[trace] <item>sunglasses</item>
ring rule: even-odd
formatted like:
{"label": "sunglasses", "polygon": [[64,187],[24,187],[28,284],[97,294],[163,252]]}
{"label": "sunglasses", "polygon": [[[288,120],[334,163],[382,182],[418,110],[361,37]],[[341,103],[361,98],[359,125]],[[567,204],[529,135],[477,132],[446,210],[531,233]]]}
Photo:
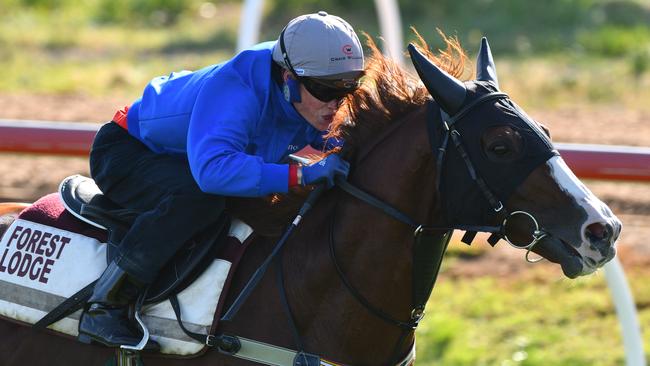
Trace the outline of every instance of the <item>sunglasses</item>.
{"label": "sunglasses", "polygon": [[316,98],[323,102],[329,102],[333,100],[339,100],[352,93],[359,87],[361,83],[359,79],[339,79],[335,80],[311,78],[307,77],[301,77],[300,80],[310,94]]}
{"label": "sunglasses", "polygon": [[287,27],[285,26],[280,35],[279,40],[282,54],[285,64],[290,72],[294,75],[296,79],[300,81],[311,95],[323,102],[329,102],[333,100],[340,100],[355,91],[360,85],[360,77],[363,76],[363,72],[356,79],[322,79],[299,76],[289,59],[284,41],[284,34]]}

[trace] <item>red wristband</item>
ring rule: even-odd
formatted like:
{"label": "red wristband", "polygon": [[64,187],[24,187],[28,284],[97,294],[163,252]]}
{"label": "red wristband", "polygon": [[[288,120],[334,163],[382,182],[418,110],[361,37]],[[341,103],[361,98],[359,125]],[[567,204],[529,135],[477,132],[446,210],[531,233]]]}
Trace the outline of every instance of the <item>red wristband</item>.
{"label": "red wristband", "polygon": [[124,129],[128,131],[127,115],[128,115],[129,106],[126,106],[122,109],[117,111],[114,116],[112,120]]}
{"label": "red wristband", "polygon": [[292,187],[297,186],[302,184],[302,169],[300,165],[294,164],[290,164],[289,167],[289,187]]}

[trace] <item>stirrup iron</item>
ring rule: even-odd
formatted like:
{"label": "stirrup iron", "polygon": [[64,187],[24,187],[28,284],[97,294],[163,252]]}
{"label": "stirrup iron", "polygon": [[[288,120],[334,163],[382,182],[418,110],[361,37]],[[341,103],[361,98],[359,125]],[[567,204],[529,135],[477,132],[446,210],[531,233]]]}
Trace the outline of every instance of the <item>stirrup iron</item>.
{"label": "stirrup iron", "polygon": [[136,320],[143,331],[143,336],[139,343],[134,346],[126,345],[121,345],[120,348],[122,349],[134,351],[139,351],[143,350],[147,343],[150,337],[150,334],[147,327],[141,319],[139,310],[136,310],[134,315]]}

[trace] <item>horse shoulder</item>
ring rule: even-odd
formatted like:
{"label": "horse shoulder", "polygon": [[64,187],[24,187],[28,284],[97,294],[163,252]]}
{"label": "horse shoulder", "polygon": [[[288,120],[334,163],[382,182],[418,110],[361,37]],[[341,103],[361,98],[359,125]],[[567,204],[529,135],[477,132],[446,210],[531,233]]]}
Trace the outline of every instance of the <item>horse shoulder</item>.
{"label": "horse shoulder", "polygon": [[282,235],[283,231],[295,216],[309,191],[303,187],[302,189],[293,191],[289,194],[285,195],[275,195],[264,197],[252,198],[230,197],[227,201],[227,210],[230,215],[239,219],[245,222],[252,227],[257,234],[266,237],[274,237]]}

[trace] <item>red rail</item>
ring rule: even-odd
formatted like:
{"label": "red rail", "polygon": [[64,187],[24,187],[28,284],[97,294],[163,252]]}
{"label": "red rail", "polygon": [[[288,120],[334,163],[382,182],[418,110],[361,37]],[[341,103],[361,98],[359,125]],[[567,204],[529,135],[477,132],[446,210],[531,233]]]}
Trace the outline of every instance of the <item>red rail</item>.
{"label": "red rail", "polygon": [[[0,120],[0,152],[31,153],[58,155],[87,156],[94,136],[101,124],[85,123],[57,123],[37,121],[22,121]],[[650,148],[618,146],[569,144],[558,143],[556,145],[567,163],[580,178],[636,181],[650,181]]]}
{"label": "red rail", "polygon": [[0,120],[0,152],[33,153],[57,155],[87,156],[94,137],[101,124],[56,122],[4,120]]}
{"label": "red rail", "polygon": [[650,181],[650,148],[644,147],[601,145],[568,144],[560,143],[555,143],[556,146],[567,163],[576,175],[582,178],[591,179],[599,179],[633,181]]}

